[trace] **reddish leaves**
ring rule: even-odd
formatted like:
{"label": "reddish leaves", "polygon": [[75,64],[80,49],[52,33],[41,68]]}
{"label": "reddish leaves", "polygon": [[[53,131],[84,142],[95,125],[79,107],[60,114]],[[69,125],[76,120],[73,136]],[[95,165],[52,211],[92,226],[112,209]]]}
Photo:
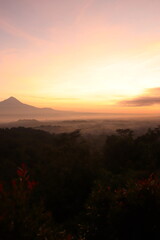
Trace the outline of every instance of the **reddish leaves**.
{"label": "reddish leaves", "polygon": [[21,167],[20,166],[17,170],[17,175],[22,178],[24,179],[28,179],[29,177],[27,168],[25,164],[23,163],[22,162]]}
{"label": "reddish leaves", "polygon": [[37,182],[33,181],[28,181],[27,183],[29,191],[30,190],[32,190],[37,184]]}
{"label": "reddish leaves", "polygon": [[[20,181],[21,181],[25,182],[27,187],[29,190],[33,190],[36,185],[38,184],[36,183],[38,182],[29,180],[30,178],[30,177],[26,166],[23,162],[21,165],[22,166],[17,169],[17,174],[20,179]],[[14,179],[12,182],[13,187],[14,186],[16,186],[16,182]]]}

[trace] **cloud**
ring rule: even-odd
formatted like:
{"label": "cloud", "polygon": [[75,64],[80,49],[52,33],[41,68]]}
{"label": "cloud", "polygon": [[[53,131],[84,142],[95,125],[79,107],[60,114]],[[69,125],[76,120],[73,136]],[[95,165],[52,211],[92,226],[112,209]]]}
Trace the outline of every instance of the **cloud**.
{"label": "cloud", "polygon": [[[47,97],[43,96],[45,97],[39,96],[31,95],[27,95],[25,96],[30,98],[42,100],[52,101],[56,101],[54,100],[58,101],[56,100],[61,101],[66,101],[69,100],[67,101],[74,100],[80,100],[80,98],[68,97]],[[24,97],[24,94],[23,95]]]}
{"label": "cloud", "polygon": [[129,107],[137,107],[150,106],[160,104],[160,87],[156,88],[147,89],[143,95],[136,97],[132,99],[124,100],[118,103],[121,105]]}
{"label": "cloud", "polygon": [[89,0],[85,1],[83,6],[81,7],[83,8],[80,8],[79,12],[76,18],[76,23],[79,24],[84,16],[89,7],[93,4],[94,0]]}
{"label": "cloud", "polygon": [[15,27],[15,26],[4,19],[0,18],[0,29],[1,29],[6,32],[12,35],[13,36],[14,36],[24,39],[37,45],[37,44],[40,45],[48,42],[46,42],[46,41],[35,37],[26,32],[19,28]]}

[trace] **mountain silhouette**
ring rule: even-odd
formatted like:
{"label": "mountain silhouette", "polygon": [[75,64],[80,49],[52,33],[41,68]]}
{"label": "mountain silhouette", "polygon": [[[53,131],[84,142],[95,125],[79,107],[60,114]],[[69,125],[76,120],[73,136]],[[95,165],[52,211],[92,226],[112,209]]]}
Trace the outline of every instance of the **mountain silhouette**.
{"label": "mountain silhouette", "polygon": [[36,111],[34,112],[39,112],[43,111],[52,112],[52,113],[56,111],[56,110],[49,108],[40,108],[36,107],[26,104],[25,104],[21,102],[17,99],[15,97],[11,97],[5,100],[0,102],[0,113],[4,112],[8,112],[8,110],[11,114],[12,112],[16,113],[29,112]]}
{"label": "mountain silhouette", "polygon": [[0,102],[0,116],[1,120],[5,119],[14,120],[22,118],[24,118],[31,119],[29,118],[45,119],[59,115],[62,115],[63,111],[53,110],[55,109],[49,108],[40,108],[25,104],[21,102],[17,99],[14,97],[9,97],[8,99],[4,99],[6,100]]}
{"label": "mountain silhouette", "polygon": [[0,103],[1,105],[10,104],[22,104],[20,101],[13,97],[11,97],[1,102]]}
{"label": "mountain silhouette", "polygon": [[61,111],[50,108],[40,108],[23,103],[14,97],[8,97],[10,98],[4,100],[0,102],[0,122],[16,121],[20,119],[25,119],[25,120],[29,119],[46,120],[62,120],[76,119],[93,118],[93,117],[97,118],[106,116],[106,114],[81,112],[67,111]]}

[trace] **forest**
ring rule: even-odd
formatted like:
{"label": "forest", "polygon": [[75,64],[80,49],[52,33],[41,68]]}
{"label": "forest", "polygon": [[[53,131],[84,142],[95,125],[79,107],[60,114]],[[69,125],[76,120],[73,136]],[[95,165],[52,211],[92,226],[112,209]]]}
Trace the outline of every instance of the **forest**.
{"label": "forest", "polygon": [[110,240],[138,240],[149,239],[156,240],[160,238],[160,195],[160,126],[152,129],[148,129],[145,133],[139,136],[135,135],[131,129],[118,129],[112,134],[106,134],[101,141],[101,136],[92,136],[84,137],[79,130],[68,133],[56,134],[30,128],[21,127],[0,129],[0,240],[101,240],[105,239]]}

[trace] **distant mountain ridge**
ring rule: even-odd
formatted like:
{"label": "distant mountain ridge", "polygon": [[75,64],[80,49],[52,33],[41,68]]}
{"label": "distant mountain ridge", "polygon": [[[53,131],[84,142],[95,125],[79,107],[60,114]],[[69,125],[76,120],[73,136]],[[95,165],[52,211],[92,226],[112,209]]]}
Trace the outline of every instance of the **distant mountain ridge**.
{"label": "distant mountain ridge", "polygon": [[[134,117],[134,115],[129,114],[107,113],[80,112],[68,111],[63,111],[57,110],[50,108],[40,108],[23,103],[14,97],[8,97],[10,98],[4,100],[0,102],[0,123],[16,121],[22,119],[28,120],[30,119],[34,119],[42,121],[51,120],[67,120],[86,119],[95,119],[124,117]],[[135,117],[137,116],[139,115],[135,115]]]}
{"label": "distant mountain ridge", "polygon": [[67,119],[76,119],[95,116],[94,115],[97,113],[72,112],[74,111],[63,111],[57,110],[50,108],[40,108],[23,103],[14,97],[8,97],[10,98],[4,100],[0,102],[0,122],[9,121],[16,121],[20,119],[28,119],[47,120]]}
{"label": "distant mountain ridge", "polygon": [[[3,108],[9,110],[7,109],[12,110],[22,110],[20,111],[25,110],[25,111],[28,110],[47,110],[56,111],[56,110],[49,108],[40,108],[36,107],[26,104],[25,104],[21,102],[17,99],[14,97],[9,97],[9,98],[4,100],[0,102],[0,111]],[[10,109],[12,107],[15,109]]]}
{"label": "distant mountain ridge", "polygon": [[9,97],[9,98],[4,100],[0,102],[0,120],[3,120],[3,118],[9,120],[17,120],[23,118],[32,119],[30,118],[44,119],[52,117],[59,115],[62,115],[63,111],[53,110],[55,109],[49,108],[40,108],[23,103],[14,97]]}

